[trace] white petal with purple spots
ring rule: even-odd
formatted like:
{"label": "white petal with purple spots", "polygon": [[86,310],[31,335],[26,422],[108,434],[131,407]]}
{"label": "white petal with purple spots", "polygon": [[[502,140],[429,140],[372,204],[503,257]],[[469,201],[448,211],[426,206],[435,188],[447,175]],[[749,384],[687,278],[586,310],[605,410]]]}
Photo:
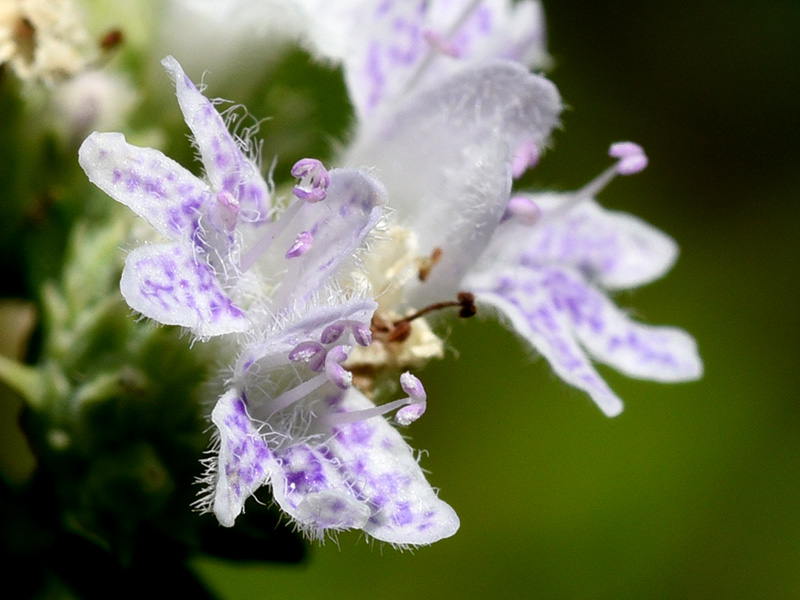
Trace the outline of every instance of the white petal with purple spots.
{"label": "white petal with purple spots", "polygon": [[132,209],[164,236],[174,240],[195,241],[198,234],[198,222],[211,195],[209,186],[174,161],[155,149],[137,147],[127,143],[123,134],[94,132],[84,142],[79,151],[79,162],[92,182],[116,200]]}
{"label": "white petal with purple spots", "polygon": [[667,235],[633,215],[604,209],[592,199],[586,199],[570,206],[571,194],[534,194],[527,196],[542,212],[534,226],[513,222],[504,223],[497,232],[478,269],[491,267],[482,264],[562,265],[579,270],[588,280],[596,282],[608,289],[624,289],[648,283],[662,276],[673,266],[678,254],[677,244]]}
{"label": "white petal with purple spots", "polygon": [[242,394],[231,389],[219,399],[212,413],[212,420],[218,429],[219,452],[213,504],[213,510],[222,526],[232,527],[236,517],[242,512],[245,500],[269,480],[273,473],[277,471],[279,464],[251,420],[247,412],[246,401]]}
{"label": "white petal with purple spots", "polygon": [[253,161],[243,154],[243,142],[239,142],[231,135],[225,122],[212,103],[202,95],[174,58],[169,55],[161,62],[175,82],[178,101],[186,122],[191,130],[211,186],[216,192],[227,191],[240,203],[242,219],[253,222],[265,220],[269,215],[270,190]]}
{"label": "white petal with purple spots", "polygon": [[[371,516],[362,529],[377,539],[400,545],[409,544],[417,545],[428,544],[453,535],[459,527],[459,519],[451,507],[440,499],[427,481],[411,449],[397,430],[382,417],[374,418],[334,427],[334,436],[327,444],[331,454],[341,466],[356,496],[370,506]],[[373,404],[358,391],[349,389],[337,409],[348,412],[373,408]]]}
{"label": "white petal with purple spots", "polygon": [[184,326],[191,329],[199,336],[203,337],[243,331],[249,327],[249,321],[221,288],[215,274],[207,264],[197,260],[193,248],[182,243],[144,245],[132,251],[127,257],[120,284],[121,292],[130,306],[144,315],[164,324]]}

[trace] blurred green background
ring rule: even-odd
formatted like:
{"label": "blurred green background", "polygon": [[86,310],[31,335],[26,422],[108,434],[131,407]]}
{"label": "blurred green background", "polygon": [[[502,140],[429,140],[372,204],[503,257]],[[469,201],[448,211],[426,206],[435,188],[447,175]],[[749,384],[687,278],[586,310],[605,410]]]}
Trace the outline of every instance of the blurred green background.
{"label": "blurred green background", "polygon": [[602,372],[628,404],[617,419],[607,420],[586,399],[557,380],[542,361],[532,359],[515,338],[492,321],[456,323],[449,338],[461,357],[429,366],[423,375],[431,400],[426,416],[409,430],[415,446],[430,451],[423,461],[432,482],[462,518],[460,533],[431,547],[403,553],[349,535],[312,550],[308,563],[298,566],[244,566],[208,560],[194,562],[199,573],[223,598],[379,598],[383,600],[413,598],[800,598],[800,396],[798,392],[798,257],[796,228],[800,214],[800,51],[800,4],[795,0],[752,2],[687,1],[656,3],[551,0],[545,4],[555,67],[551,74],[571,108],[563,115],[564,130],[535,174],[535,184],[569,190],[581,185],[610,163],[604,152],[610,142],[629,138],[644,145],[652,164],[642,175],[617,181],[600,196],[606,206],[633,212],[672,234],[682,246],[682,257],[668,278],[617,299],[646,322],[680,325],[697,336],[707,373],[700,383],[670,386],[628,380],[606,369]]}

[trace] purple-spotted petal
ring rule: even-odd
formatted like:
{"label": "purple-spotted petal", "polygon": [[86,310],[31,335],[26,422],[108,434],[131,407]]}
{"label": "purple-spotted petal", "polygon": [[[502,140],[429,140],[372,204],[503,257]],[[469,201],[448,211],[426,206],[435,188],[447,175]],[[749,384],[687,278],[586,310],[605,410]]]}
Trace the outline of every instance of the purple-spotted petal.
{"label": "purple-spotted petal", "polygon": [[[539,2],[530,0],[515,2],[508,0],[482,0],[461,25],[457,25],[467,4],[464,0],[438,0],[430,5],[427,22],[429,27],[438,32],[454,32],[447,38],[461,62],[474,62],[499,58],[512,60],[534,68],[545,67],[549,61],[546,51],[546,35],[543,11]],[[441,59],[432,67],[432,71],[457,68],[460,62]]]}
{"label": "purple-spotted petal", "polygon": [[[327,444],[332,457],[340,464],[356,497],[370,506],[371,516],[363,528],[372,537],[395,544],[428,544],[453,535],[459,527],[459,519],[451,507],[439,499],[427,481],[410,448],[399,433],[381,416],[334,427],[334,436]],[[348,412],[373,408],[373,404],[359,392],[351,388],[344,394],[338,409]]]}
{"label": "purple-spotted petal", "polygon": [[212,336],[243,331],[248,328],[249,322],[242,312],[222,290],[212,269],[205,263],[197,260],[195,252],[191,246],[178,243],[140,246],[127,256],[120,284],[121,292],[130,306],[144,315],[164,324],[187,327],[200,337]]}
{"label": "purple-spotted petal", "polygon": [[477,270],[490,271],[501,265],[535,266],[553,264],[576,269],[589,279],[609,289],[624,289],[642,285],[663,276],[673,265],[678,255],[678,246],[669,236],[633,215],[604,209],[592,199],[585,199],[571,206],[569,194],[536,194],[528,196],[542,212],[533,226],[517,222],[506,222],[497,232],[489,248],[479,264]]}
{"label": "purple-spotted petal", "polygon": [[531,74],[522,66],[508,62],[498,62],[464,70],[404,103],[396,113],[382,121],[380,129],[365,126],[348,160],[348,164],[372,164],[389,191],[399,222],[414,230],[420,241],[420,251],[425,257],[440,247],[441,257],[414,299],[420,303],[438,301],[456,292],[462,276],[475,262],[488,243],[505,210],[511,187],[511,166],[516,150],[524,140],[543,146],[557,120],[561,105],[557,90],[548,80]]}
{"label": "purple-spotted petal", "polygon": [[322,538],[326,531],[336,531],[363,527],[370,515],[370,509],[365,503],[358,500],[350,490],[350,486],[336,467],[336,463],[325,450],[307,443],[300,443],[277,452],[280,468],[273,478],[273,493],[278,504],[300,527],[311,538]]}
{"label": "purple-spotted petal", "polygon": [[588,285],[575,273],[565,270],[548,270],[547,276],[543,281],[549,288],[553,304],[557,308],[568,312],[572,327],[579,341],[595,359],[611,366],[628,376],[664,382],[672,382],[693,380],[701,377],[703,368],[694,339],[685,332],[676,328],[644,325],[631,320],[602,293],[593,287]]}
{"label": "purple-spotted petal", "polygon": [[314,240],[301,255],[291,259],[281,285],[276,292],[275,305],[280,306],[307,302],[334,274],[345,261],[351,260],[366,237],[377,224],[381,216],[386,194],[380,182],[360,171],[348,169],[335,169],[329,172],[330,180],[325,201],[304,205],[293,223],[296,229],[307,233]]}
{"label": "purple-spotted petal", "polygon": [[387,0],[383,2],[366,4],[352,14],[350,18],[352,33],[357,38],[353,48],[344,57],[346,82],[357,113],[362,117],[374,112],[389,99],[396,97],[404,90],[415,68],[424,57],[429,47],[424,38],[424,26],[425,4],[424,0]]}
{"label": "purple-spotted petal", "polygon": [[219,451],[213,509],[220,523],[227,527],[233,526],[236,517],[242,512],[246,499],[270,479],[273,473],[279,471],[279,464],[248,415],[246,401],[243,395],[233,390],[229,390],[218,401],[212,413],[212,420],[218,431]]}
{"label": "purple-spotted petal", "polygon": [[160,233],[171,239],[197,242],[199,222],[204,207],[211,196],[208,186],[202,181],[158,150],[137,147],[127,143],[123,134],[94,132],[86,139],[79,150],[79,162],[91,181],[117,201],[129,207],[146,220]]}
{"label": "purple-spotted petal", "polygon": [[577,341],[568,306],[555,303],[546,280],[547,273],[525,269],[497,271],[494,275],[472,280],[472,288],[479,303],[493,305],[506,315],[514,330],[524,338],[548,361],[555,372],[566,382],[587,392],[604,413],[608,416],[616,416],[622,411],[623,403],[595,370],[586,354]]}
{"label": "purple-spotted petal", "polygon": [[208,180],[215,191],[227,191],[240,203],[242,219],[249,221],[261,221],[268,217],[270,192],[256,165],[243,152],[240,144],[229,131],[225,122],[214,106],[197,88],[184,72],[178,62],[173,57],[169,56],[162,60],[163,65],[175,82],[177,99],[186,122],[191,130],[202,160]]}

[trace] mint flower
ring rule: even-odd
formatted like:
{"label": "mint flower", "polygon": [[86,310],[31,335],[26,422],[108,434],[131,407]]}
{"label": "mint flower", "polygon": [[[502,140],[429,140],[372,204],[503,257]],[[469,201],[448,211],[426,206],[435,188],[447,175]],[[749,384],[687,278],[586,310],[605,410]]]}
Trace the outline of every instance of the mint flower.
{"label": "mint flower", "polygon": [[400,545],[426,544],[455,533],[459,519],[429,486],[408,444],[381,416],[396,410],[395,421],[406,426],[424,413],[426,396],[420,381],[407,372],[399,380],[407,396],[378,407],[352,387],[353,376],[343,365],[354,346],[368,346],[371,341],[371,320],[377,306],[359,283],[359,260],[366,239],[381,219],[386,196],[382,184],[353,168],[328,170],[315,158],[296,162],[291,173],[297,180],[289,205],[276,207],[247,142],[231,136],[221,115],[185,75],[178,62],[169,56],[163,63],[175,82],[178,100],[206,171],[204,179],[194,176],[157,150],[133,147],[117,133],[92,133],[80,149],[80,162],[91,180],[115,199],[133,209],[169,241],[142,245],[127,256],[120,290],[131,307],[160,323],[184,326],[200,337],[222,336],[236,360],[225,376],[225,390],[212,411],[216,443],[207,463],[206,491],[198,507],[213,511],[222,525],[232,526],[249,496],[263,485],[270,485],[277,504],[310,538],[357,527],[376,538]]}
{"label": "mint flower", "polygon": [[633,377],[665,382],[697,379],[703,371],[694,340],[681,329],[636,324],[603,293],[641,286],[666,274],[679,254],[676,243],[665,234],[630,214],[604,210],[593,198],[616,174],[629,175],[645,167],[647,160],[641,148],[631,143],[612,144],[611,154],[620,160],[583,189],[570,193],[519,194],[511,198],[506,214],[484,253],[459,284],[475,293],[476,301],[494,306],[508,319],[513,328],[547,359],[561,379],[587,392],[607,416],[614,416],[622,411],[622,403],[591,365],[590,357]]}
{"label": "mint flower", "polygon": [[316,313],[287,326],[246,347],[236,364],[233,378],[234,384],[218,402],[211,417],[218,430],[218,456],[209,460],[208,494],[199,504],[214,511],[222,525],[231,526],[243,507],[245,500],[261,486],[270,483],[276,502],[302,532],[312,539],[347,529],[360,528],[374,538],[401,546],[427,544],[454,534],[460,525],[455,512],[435,495],[402,435],[380,416],[397,408],[396,421],[406,425],[424,413],[426,395],[419,380],[407,372],[399,379],[407,397],[377,407],[351,386],[352,376],[342,365],[354,344],[367,345],[370,340],[369,320],[375,308],[374,302],[362,300],[351,303],[348,309],[319,309]]}
{"label": "mint flower", "polygon": [[623,404],[592,367],[588,355],[631,376],[662,381],[687,381],[701,376],[702,367],[693,338],[678,329],[637,325],[616,308],[603,292],[635,287],[662,276],[678,255],[675,243],[662,233],[631,216],[603,211],[592,198],[615,174],[631,174],[643,169],[648,160],[639,146],[629,143],[614,144],[610,153],[620,161],[585,189],[567,195],[515,193],[513,182],[538,161],[562,108],[557,90],[547,79],[530,74],[522,64],[545,60],[544,32],[537,3],[439,1],[427,4],[388,2],[357,18],[359,32],[343,59],[346,80],[359,122],[356,136],[345,156],[345,164],[372,166],[387,188],[394,219],[389,241],[373,250],[396,261],[372,260],[368,279],[380,302],[378,318],[396,327],[404,318],[412,333],[399,338],[391,332],[373,344],[378,348],[356,353],[352,363],[380,369],[381,363],[394,365],[439,355],[419,314],[428,307],[443,306],[460,292],[472,293],[477,304],[497,309],[520,335],[541,353],[565,381],[587,392],[609,417],[620,413]]}

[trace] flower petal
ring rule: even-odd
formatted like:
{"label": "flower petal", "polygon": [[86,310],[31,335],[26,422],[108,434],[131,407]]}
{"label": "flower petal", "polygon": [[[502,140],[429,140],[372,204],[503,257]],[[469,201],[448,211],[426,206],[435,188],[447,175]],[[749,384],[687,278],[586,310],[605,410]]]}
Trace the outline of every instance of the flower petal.
{"label": "flower petal", "polygon": [[509,320],[514,330],[527,340],[540,354],[546,358],[556,373],[566,382],[587,392],[607,416],[615,416],[623,410],[622,402],[595,370],[577,341],[568,307],[555,302],[546,278],[550,271],[529,269],[506,269],[479,277],[469,278],[466,282],[480,303],[497,307]]}
{"label": "flower petal", "polygon": [[196,335],[203,337],[243,331],[248,328],[249,322],[242,312],[222,290],[213,271],[205,262],[199,262],[192,247],[180,243],[144,245],[132,251],[127,257],[120,284],[121,292],[130,306],[144,315],[164,324],[184,326],[192,330]]}
{"label": "flower petal", "polygon": [[677,328],[651,326],[637,323],[631,320],[603,294],[592,286],[587,285],[577,274],[566,270],[548,270],[548,275],[541,283],[549,288],[553,304],[558,309],[568,312],[572,328],[581,343],[594,358],[617,369],[628,376],[664,382],[672,382],[693,380],[701,377],[703,368],[694,339],[685,332]]}
{"label": "flower petal", "polygon": [[424,28],[425,2],[419,0],[375,3],[365,3],[350,15],[351,33],[354,37],[348,52],[344,55],[345,79],[357,114],[362,117],[373,112],[388,100],[398,96],[404,90],[414,69],[423,58],[429,47],[423,36]]}
{"label": "flower petal", "polygon": [[[514,2],[507,0],[483,0],[448,39],[458,60],[440,59],[432,69],[457,68],[460,63],[500,58],[512,60],[533,68],[545,67],[549,61],[546,51],[546,35],[543,11],[540,2],[529,0]],[[438,0],[431,4],[428,12],[427,27],[433,31],[445,33],[451,31],[461,16],[466,4],[463,0]]]}
{"label": "flower petal", "polygon": [[[345,472],[355,495],[370,506],[372,514],[362,529],[375,538],[395,544],[428,544],[453,535],[459,527],[459,519],[451,507],[439,499],[427,481],[410,448],[399,433],[382,417],[374,417],[367,420],[334,427],[334,436],[327,444],[331,454],[341,465],[340,469]],[[359,392],[351,388],[344,395],[338,407],[346,412],[372,408],[373,404]]]}
{"label": "flower petal", "polygon": [[216,471],[216,486],[213,502],[213,509],[220,523],[227,527],[233,526],[236,517],[242,512],[246,499],[270,479],[273,473],[279,471],[278,462],[265,441],[256,429],[247,412],[246,400],[242,394],[230,389],[218,401],[212,413],[212,421],[217,427],[219,439],[219,453]]}
{"label": "flower petal", "polygon": [[381,216],[387,194],[380,182],[360,171],[349,169],[335,169],[330,172],[330,181],[325,201],[306,204],[297,216],[297,225],[294,229],[310,233],[314,237],[310,247],[300,256],[289,260],[288,270],[275,296],[275,306],[281,306],[306,302],[325,285],[346,260],[352,260],[365,238],[377,224]]}
{"label": "flower petal", "polygon": [[242,219],[248,221],[261,221],[269,217],[269,206],[270,192],[269,187],[262,177],[257,166],[243,154],[240,143],[229,132],[225,122],[214,106],[196,87],[184,72],[178,62],[172,56],[168,56],[161,62],[175,82],[178,101],[186,122],[191,130],[205,169],[207,178],[215,192],[226,191],[239,201]]}
{"label": "flower petal", "polygon": [[127,143],[123,134],[94,132],[84,142],[79,151],[79,161],[90,180],[117,201],[129,207],[146,220],[158,231],[168,238],[176,240],[194,240],[198,233],[198,223],[204,206],[210,196],[210,190],[206,184],[158,150],[137,147]]}
{"label": "flower petal", "polygon": [[491,262],[499,260],[508,264],[557,264],[576,268],[588,278],[609,289],[623,289],[642,285],[663,276],[673,266],[678,254],[678,246],[669,236],[635,216],[626,213],[606,210],[593,200],[584,200],[570,207],[570,194],[537,194],[528,196],[543,213],[534,227],[509,222],[500,228],[487,255]]}
{"label": "flower petal", "polygon": [[548,80],[529,73],[525,68],[511,62],[499,62],[464,70],[401,105],[395,113],[381,122],[381,129],[363,129],[348,159],[348,164],[373,164],[391,195],[390,203],[396,209],[399,222],[417,232],[423,257],[440,248],[441,256],[424,285],[417,291],[418,301],[436,301],[455,292],[465,271],[473,265],[495,231],[507,204],[511,185],[511,164],[514,153],[524,140],[543,145],[556,122],[561,106],[558,92]]}
{"label": "flower petal", "polygon": [[337,531],[355,528],[363,528],[370,515],[370,508],[355,497],[346,481],[336,467],[336,461],[327,456],[325,449],[314,447],[307,443],[300,443],[277,452],[280,468],[273,479],[273,492],[276,501],[284,512],[290,515],[303,531],[313,539],[322,538],[326,531]]}

